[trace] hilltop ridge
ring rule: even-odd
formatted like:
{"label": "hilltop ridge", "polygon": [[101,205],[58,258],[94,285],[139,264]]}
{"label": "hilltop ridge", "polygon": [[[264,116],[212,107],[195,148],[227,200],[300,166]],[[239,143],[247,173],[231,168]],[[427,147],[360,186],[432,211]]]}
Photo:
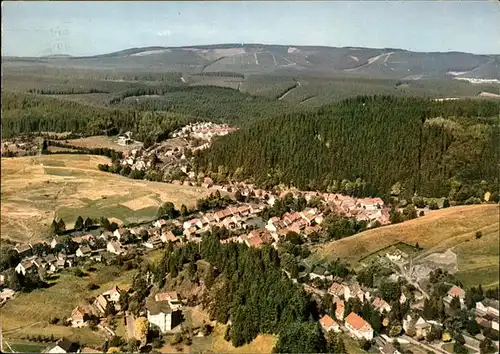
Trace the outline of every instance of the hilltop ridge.
{"label": "hilltop ridge", "polygon": [[252,43],[253,44],[223,44],[184,46],[180,47],[152,46],[130,48],[114,52],[88,56],[55,55],[36,58],[18,57],[2,57],[2,63],[12,65],[29,60],[47,66],[109,69],[113,68],[128,69],[146,68],[157,71],[180,71],[190,73],[230,71],[245,74],[267,73],[334,74],[340,73],[351,76],[418,80],[426,78],[465,78],[500,81],[499,55],[482,55],[459,52],[415,52],[403,49],[385,48],[336,47],[316,46],[272,45]]}

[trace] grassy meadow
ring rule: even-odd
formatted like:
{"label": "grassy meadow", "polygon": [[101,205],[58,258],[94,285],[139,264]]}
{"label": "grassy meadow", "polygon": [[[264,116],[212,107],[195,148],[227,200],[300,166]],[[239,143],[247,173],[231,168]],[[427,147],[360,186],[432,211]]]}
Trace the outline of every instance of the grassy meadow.
{"label": "grassy meadow", "polygon": [[[101,345],[104,339],[87,328],[74,328],[63,326],[62,324],[52,325],[48,323],[49,319],[56,317],[62,320],[70,317],[72,310],[78,305],[88,307],[86,299],[91,296],[95,296],[117,285],[121,288],[129,288],[132,282],[134,270],[122,272],[114,267],[95,264],[96,271],[89,273],[83,277],[77,277],[68,269],[56,275],[56,279],[49,281],[50,287],[43,289],[37,289],[29,293],[17,293],[14,298],[8,301],[2,309],[1,323],[5,340],[20,341],[22,337],[42,335],[47,336],[52,335],[56,338],[65,337],[87,345]],[[90,282],[99,285],[99,289],[89,291],[87,286]]]}
{"label": "grassy meadow", "polygon": [[136,222],[153,219],[161,202],[171,201],[179,208],[182,203],[192,208],[198,199],[209,194],[211,190],[194,187],[173,185],[164,183],[134,180],[114,174],[99,171],[96,164],[109,163],[109,159],[101,156],[81,155],[66,155],[62,154],[37,157],[1,158],[1,229],[2,237],[18,241],[26,241],[43,237],[48,230],[53,217],[63,218],[67,226],[71,227],[79,214],[83,217],[99,217],[104,216],[120,223]]}
{"label": "grassy meadow", "polygon": [[[499,266],[498,262],[499,248],[499,225],[498,220],[499,206],[494,204],[486,204],[482,205],[458,206],[432,212],[425,216],[399,224],[382,227],[366,231],[356,235],[315,247],[314,258],[335,259],[339,257],[349,262],[354,266],[363,259],[389,246],[402,242],[412,246],[417,243],[424,249],[419,255],[425,255],[436,252],[443,252],[450,248],[458,255],[458,270],[457,277],[467,286],[476,285],[480,283],[484,286],[493,286],[498,285],[498,278]],[[479,230],[482,234],[481,239],[476,239],[475,234]]]}

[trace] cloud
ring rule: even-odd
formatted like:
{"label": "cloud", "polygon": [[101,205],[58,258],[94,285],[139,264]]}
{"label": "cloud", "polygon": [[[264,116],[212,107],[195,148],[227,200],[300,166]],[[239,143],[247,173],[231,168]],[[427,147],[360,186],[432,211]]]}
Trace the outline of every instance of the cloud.
{"label": "cloud", "polygon": [[165,31],[161,31],[157,32],[157,36],[164,37],[166,37],[171,36],[172,32],[169,30],[163,30]]}

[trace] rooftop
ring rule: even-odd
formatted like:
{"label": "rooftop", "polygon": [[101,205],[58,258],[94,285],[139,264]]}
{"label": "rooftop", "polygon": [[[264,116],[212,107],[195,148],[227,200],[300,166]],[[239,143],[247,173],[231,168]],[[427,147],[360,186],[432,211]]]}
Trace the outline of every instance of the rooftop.
{"label": "rooftop", "polygon": [[152,298],[148,298],[146,301],[146,307],[151,315],[156,315],[160,313],[171,313],[173,312],[171,307],[168,301],[156,301],[156,300]]}

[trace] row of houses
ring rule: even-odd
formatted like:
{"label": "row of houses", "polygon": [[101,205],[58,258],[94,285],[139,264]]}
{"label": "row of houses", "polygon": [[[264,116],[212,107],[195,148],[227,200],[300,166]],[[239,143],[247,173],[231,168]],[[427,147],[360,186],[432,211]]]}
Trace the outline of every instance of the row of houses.
{"label": "row of houses", "polygon": [[199,218],[191,219],[183,223],[183,234],[188,240],[192,240],[194,237],[199,236],[203,233],[210,230],[213,226],[224,227],[229,230],[245,229],[249,226],[249,222],[253,219],[263,210],[265,206],[261,204],[238,204],[240,205],[231,206],[213,213],[208,213]]}
{"label": "row of houses", "polygon": [[481,326],[485,328],[491,328],[499,332],[499,301],[492,299],[485,299],[476,303],[475,312],[475,316],[477,323]]}
{"label": "row of houses", "polygon": [[[373,329],[369,323],[356,313],[350,312],[344,319],[342,315],[342,317],[345,327],[350,334],[357,339],[364,339],[369,341],[373,339]],[[341,332],[341,328],[339,324],[332,318],[326,313],[319,321],[321,326],[325,332],[333,331],[339,333],[337,332]]]}
{"label": "row of houses", "polygon": [[307,236],[316,231],[320,230],[319,226],[323,221],[323,214],[315,208],[307,208],[303,211],[290,213],[290,212],[285,213],[281,218],[275,217],[269,219],[265,228],[271,232],[283,237],[289,232],[303,233]]}
{"label": "row of houses", "polygon": [[178,137],[185,138],[189,137],[206,140],[211,140],[213,137],[226,135],[237,130],[236,129],[226,124],[218,124],[210,122],[200,122],[198,123],[189,124],[183,127],[172,133],[172,137]]}
{"label": "row of houses", "polygon": [[24,259],[15,267],[15,271],[19,274],[26,275],[27,273],[36,271],[39,269],[43,269],[49,274],[55,273],[58,271],[68,267],[71,267],[73,263],[73,257],[67,256],[63,253],[61,253],[56,256],[52,254],[50,254],[44,257],[37,257],[33,256],[29,258]]}
{"label": "row of houses", "polygon": [[334,211],[340,214],[357,219],[359,221],[366,221],[370,226],[377,222],[383,225],[389,224],[389,212],[390,210],[381,198],[357,198],[336,193],[322,193],[310,191],[301,191],[293,189],[284,191],[277,193],[257,188],[252,184],[240,183],[224,185],[213,184],[213,181],[209,178],[205,177],[204,182],[201,186],[207,188],[213,188],[233,193],[237,191],[244,196],[254,196],[272,207],[278,198],[283,198],[289,194],[296,198],[303,196],[308,202],[313,198],[317,198],[322,201]]}

